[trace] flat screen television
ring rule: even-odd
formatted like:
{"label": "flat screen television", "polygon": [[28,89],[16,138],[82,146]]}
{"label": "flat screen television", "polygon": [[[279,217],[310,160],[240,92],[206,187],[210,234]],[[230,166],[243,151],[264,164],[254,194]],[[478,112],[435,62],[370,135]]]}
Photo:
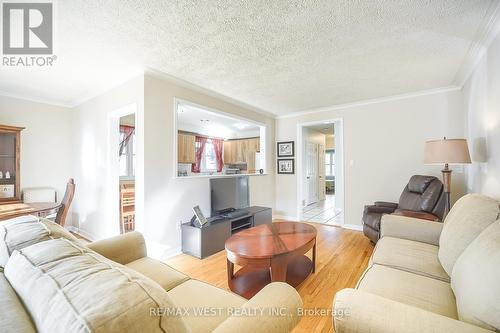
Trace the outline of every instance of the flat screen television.
{"label": "flat screen television", "polygon": [[221,214],[221,212],[228,211],[234,209],[241,209],[249,207],[249,181],[248,176],[242,176],[240,177],[234,177],[214,178],[210,179],[211,205],[211,215],[214,216]]}

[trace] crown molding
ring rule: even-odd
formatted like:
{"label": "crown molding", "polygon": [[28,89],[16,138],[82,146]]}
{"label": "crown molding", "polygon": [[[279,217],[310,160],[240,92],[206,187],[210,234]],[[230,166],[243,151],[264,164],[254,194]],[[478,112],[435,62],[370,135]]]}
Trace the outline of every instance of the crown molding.
{"label": "crown molding", "polygon": [[392,101],[416,97],[436,94],[443,93],[460,90],[462,89],[462,87],[456,86],[447,86],[449,87],[444,87],[433,89],[414,92],[390,96],[365,100],[349,103],[341,104],[318,108],[305,110],[291,113],[283,115],[277,116],[276,119],[281,119],[297,117],[305,115],[315,114],[325,112],[351,108],[373,104],[377,104]]}
{"label": "crown molding", "polygon": [[45,104],[53,106],[68,108],[72,108],[72,105],[68,103],[62,103],[59,101],[49,99],[39,98],[27,95],[11,93],[6,91],[1,91],[0,89],[0,96],[5,97],[22,100],[36,103]]}
{"label": "crown molding", "polygon": [[145,75],[148,75],[157,78],[161,80],[167,81],[191,90],[216,98],[223,101],[246,109],[266,116],[275,119],[276,115],[268,111],[261,109],[257,107],[238,100],[234,98],[222,94],[215,91],[195,84],[190,82],[170,75],[152,68],[147,68],[145,71]]}
{"label": "crown molding", "polygon": [[462,64],[454,79],[454,84],[458,86],[463,87],[465,83],[469,78],[478,64],[485,54],[495,38],[500,31],[500,2],[494,1],[491,6],[492,8],[485,17],[482,22],[476,33],[476,37],[472,43]]}

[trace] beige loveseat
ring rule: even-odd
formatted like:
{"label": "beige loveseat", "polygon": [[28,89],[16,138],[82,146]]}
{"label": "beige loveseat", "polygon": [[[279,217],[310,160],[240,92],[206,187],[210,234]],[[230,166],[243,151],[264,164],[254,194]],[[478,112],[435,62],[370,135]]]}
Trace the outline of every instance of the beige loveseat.
{"label": "beige loveseat", "polygon": [[194,280],[162,263],[147,257],[145,242],[141,234],[134,232],[113,238],[84,245],[59,226],[47,220],[39,220],[33,217],[23,217],[0,223],[0,332],[195,332],[290,332],[299,320],[297,310],[303,304],[295,289],[284,283],[272,283],[249,300],[200,281]]}
{"label": "beige loveseat", "polygon": [[337,333],[350,332],[390,333],[413,332],[439,332],[448,333],[500,331],[500,203],[490,198],[472,193],[463,197],[456,203],[442,224],[413,218],[385,215],[382,220],[381,237],[375,249],[368,267],[355,289],[344,289],[337,293],[334,300],[334,325]]}

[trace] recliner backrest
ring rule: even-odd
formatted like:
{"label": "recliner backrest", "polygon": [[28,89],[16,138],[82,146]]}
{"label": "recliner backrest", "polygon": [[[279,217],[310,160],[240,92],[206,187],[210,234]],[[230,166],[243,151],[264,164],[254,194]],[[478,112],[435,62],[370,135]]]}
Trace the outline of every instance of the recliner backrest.
{"label": "recliner backrest", "polygon": [[439,179],[433,176],[415,175],[410,178],[409,182],[400,196],[398,209],[427,212],[436,215],[441,218],[442,218],[444,207],[444,200],[443,185]]}

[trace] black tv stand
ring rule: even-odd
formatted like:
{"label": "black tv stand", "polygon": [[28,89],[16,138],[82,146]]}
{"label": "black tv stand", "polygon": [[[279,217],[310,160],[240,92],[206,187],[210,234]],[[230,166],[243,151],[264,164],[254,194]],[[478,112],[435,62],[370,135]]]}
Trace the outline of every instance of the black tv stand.
{"label": "black tv stand", "polygon": [[224,249],[226,240],[233,234],[245,229],[262,224],[268,224],[272,223],[272,212],[271,208],[255,206],[245,208],[246,214],[232,218],[226,218],[216,219],[210,218],[208,223],[201,228],[193,226],[190,222],[182,224],[182,252],[202,259],[218,252]]}

